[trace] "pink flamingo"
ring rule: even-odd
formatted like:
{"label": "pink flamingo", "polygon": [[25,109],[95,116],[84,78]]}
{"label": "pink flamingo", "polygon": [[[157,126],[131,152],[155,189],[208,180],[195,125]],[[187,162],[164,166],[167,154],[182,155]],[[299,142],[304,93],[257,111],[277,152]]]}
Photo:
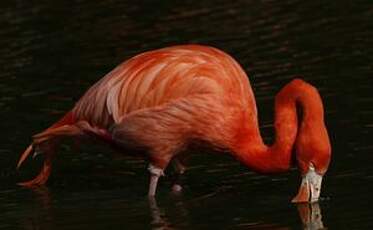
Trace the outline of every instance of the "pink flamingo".
{"label": "pink flamingo", "polygon": [[[30,153],[44,152],[45,157],[43,166],[38,176],[31,180],[19,184],[25,186],[33,186],[45,184],[51,172],[52,159],[55,154],[54,150],[59,138],[64,136],[77,137],[84,135],[97,137],[121,150],[144,154],[149,161],[150,181],[148,196],[155,196],[158,179],[172,160],[179,174],[186,171],[182,152],[195,143],[203,144],[217,151],[228,151],[237,159],[249,168],[260,173],[276,173],[288,171],[291,165],[292,150],[295,150],[296,160],[302,179],[298,194],[294,197],[293,202],[312,202],[318,200],[320,194],[322,178],[328,168],[331,155],[331,148],[324,120],[322,101],[318,92],[314,87],[300,79],[296,79],[287,84],[275,97],[275,142],[269,147],[263,142],[259,129],[255,99],[247,76],[238,63],[229,55],[215,48],[198,45],[180,45],[142,53],[122,63],[89,89],[68,113],[60,120],[44,131],[33,136],[33,142],[19,158],[18,168]],[[304,114],[298,124],[297,109],[299,104]]]}

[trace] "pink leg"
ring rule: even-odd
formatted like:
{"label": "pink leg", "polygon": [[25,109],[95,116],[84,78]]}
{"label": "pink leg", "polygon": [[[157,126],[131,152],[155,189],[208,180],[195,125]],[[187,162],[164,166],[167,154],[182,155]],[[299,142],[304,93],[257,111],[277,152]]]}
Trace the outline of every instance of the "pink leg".
{"label": "pink leg", "polygon": [[183,188],[182,187],[181,182],[181,178],[184,173],[186,170],[186,168],[180,159],[177,158],[173,160],[173,163],[176,175],[175,175],[172,187],[172,191],[175,192],[181,192]]}
{"label": "pink leg", "polygon": [[148,195],[150,197],[151,197],[155,196],[157,187],[158,180],[160,176],[164,176],[164,174],[163,169],[162,169],[151,164],[150,164],[148,168],[149,171],[151,175],[150,180]]}

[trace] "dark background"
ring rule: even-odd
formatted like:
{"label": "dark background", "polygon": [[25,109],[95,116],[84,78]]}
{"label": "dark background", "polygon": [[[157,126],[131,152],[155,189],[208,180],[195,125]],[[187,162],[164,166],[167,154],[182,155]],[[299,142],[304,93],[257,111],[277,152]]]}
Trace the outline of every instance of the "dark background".
{"label": "dark background", "polygon": [[288,202],[300,184],[296,169],[282,175],[264,176],[250,172],[228,156],[199,155],[193,158],[186,180],[186,188],[183,196],[175,197],[169,193],[169,178],[162,179],[156,203],[146,200],[148,177],[145,163],[140,159],[124,157],[113,160],[111,150],[93,143],[83,146],[81,150],[75,150],[67,143],[62,146],[47,188],[32,190],[16,187],[15,182],[34,176],[43,158],[28,161],[19,173],[14,168],[20,154],[29,143],[32,135],[46,128],[73,106],[86,89],[121,62],[143,51],[177,44],[196,43],[214,46],[232,55],[248,73],[257,101],[262,134],[270,144],[273,133],[273,98],[282,86],[296,76],[300,76],[318,88],[324,100],[327,124],[333,147],[333,160],[323,186],[321,208],[324,225],[330,229],[370,229],[373,224],[371,214],[373,171],[373,117],[373,69],[372,65],[373,5],[370,0],[352,1],[228,1],[104,1],[88,0],[58,1],[14,1],[0,2],[0,228],[49,229],[97,229],[124,226],[128,229],[154,228],[167,229],[229,229],[233,228],[272,229],[298,229],[302,227],[296,206]]}

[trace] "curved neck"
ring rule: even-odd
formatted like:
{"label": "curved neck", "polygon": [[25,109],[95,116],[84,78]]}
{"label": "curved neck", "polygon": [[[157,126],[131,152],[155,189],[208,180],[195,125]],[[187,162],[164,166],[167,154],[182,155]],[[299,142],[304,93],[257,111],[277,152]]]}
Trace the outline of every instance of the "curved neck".
{"label": "curved neck", "polygon": [[[253,170],[264,173],[271,173],[287,171],[290,167],[291,163],[291,156],[293,147],[300,134],[307,132],[307,125],[318,120],[323,123],[323,109],[320,97],[317,91],[310,85],[301,80],[294,80],[288,84],[276,95],[275,104],[275,120],[274,124],[275,132],[275,142],[270,146],[265,145],[260,134],[256,114],[245,114],[242,123],[243,125],[238,133],[237,144],[234,153],[240,161]],[[301,105],[303,113],[302,123],[298,134],[297,104]]]}

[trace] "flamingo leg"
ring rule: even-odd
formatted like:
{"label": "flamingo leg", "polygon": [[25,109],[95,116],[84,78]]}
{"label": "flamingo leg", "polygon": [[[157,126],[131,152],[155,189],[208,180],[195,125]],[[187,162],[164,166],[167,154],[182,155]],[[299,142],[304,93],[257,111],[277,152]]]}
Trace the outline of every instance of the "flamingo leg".
{"label": "flamingo leg", "polygon": [[186,170],[186,168],[185,166],[180,159],[177,158],[173,160],[173,164],[175,171],[175,175],[173,179],[172,191],[174,192],[178,192],[182,191],[182,177]]}
{"label": "flamingo leg", "polygon": [[164,174],[163,169],[162,169],[151,164],[150,164],[148,168],[148,169],[150,173],[150,181],[148,193],[148,196],[151,197],[155,196],[156,191],[158,182],[160,176],[164,176]]}

